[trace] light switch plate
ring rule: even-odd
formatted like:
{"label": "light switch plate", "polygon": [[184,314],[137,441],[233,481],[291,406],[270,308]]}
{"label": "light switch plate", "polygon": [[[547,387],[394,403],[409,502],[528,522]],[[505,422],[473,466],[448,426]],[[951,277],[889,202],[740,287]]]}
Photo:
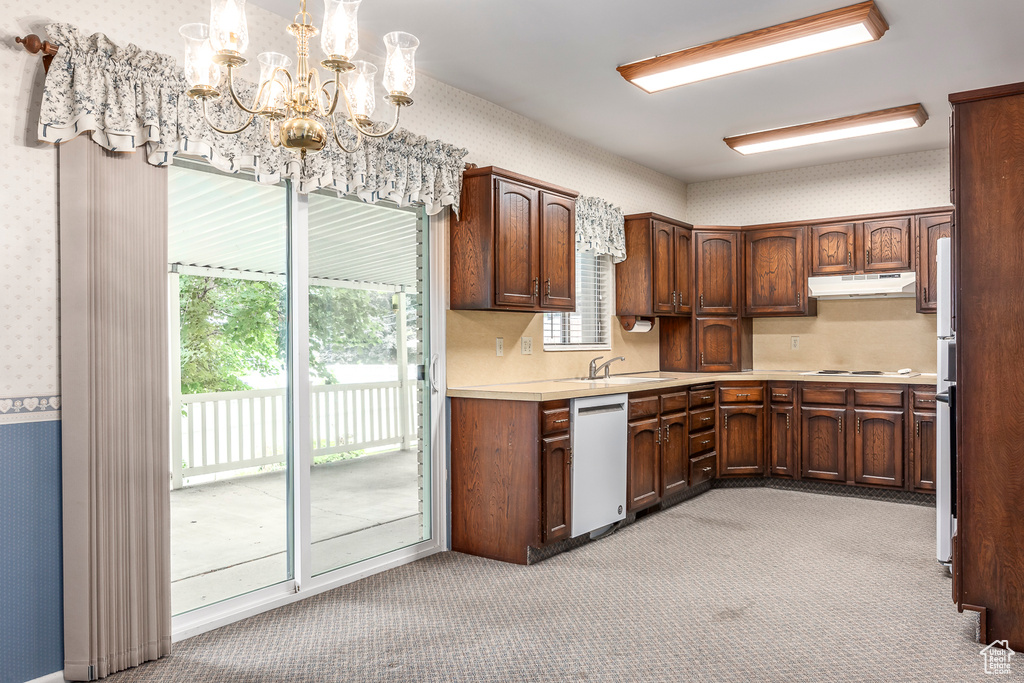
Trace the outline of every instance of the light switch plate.
{"label": "light switch plate", "polygon": [[799,336],[792,336],[791,339],[791,349],[794,350],[798,350],[799,348]]}
{"label": "light switch plate", "polygon": [[496,337],[496,356],[501,357],[503,356],[503,337]]}
{"label": "light switch plate", "polygon": [[521,338],[521,355],[532,355],[532,337],[525,337],[525,336]]}

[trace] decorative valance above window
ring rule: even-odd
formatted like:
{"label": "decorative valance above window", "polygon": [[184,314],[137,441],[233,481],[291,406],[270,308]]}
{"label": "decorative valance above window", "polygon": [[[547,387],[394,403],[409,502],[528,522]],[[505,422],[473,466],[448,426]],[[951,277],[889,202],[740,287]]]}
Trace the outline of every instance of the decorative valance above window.
{"label": "decorative valance above window", "polygon": [[624,218],[622,210],[601,198],[580,196],[576,201],[576,240],[579,248],[601,255],[606,254],[611,255],[614,264],[626,259],[624,224]]}
{"label": "decorative valance above window", "polygon": [[[72,25],[57,22],[46,27],[51,41],[61,46],[47,73],[40,114],[39,138],[56,144],[90,130],[93,141],[113,151],[132,151],[146,144],[148,162],[157,165],[171,164],[178,153],[202,157],[219,169],[231,172],[252,168],[258,181],[273,184],[286,177],[295,181],[301,194],[325,187],[370,203],[385,199],[403,205],[422,203],[430,215],[449,205],[458,211],[466,150],[399,129],[385,139],[365,139],[357,152],[348,155],[332,146],[302,163],[296,153],[271,146],[261,126],[253,126],[239,135],[220,135],[204,122],[200,104],[184,95],[188,85],[181,69],[172,57],[132,45],[118,46],[99,33],[87,37]],[[227,123],[235,112],[223,111],[215,103],[212,116]]]}

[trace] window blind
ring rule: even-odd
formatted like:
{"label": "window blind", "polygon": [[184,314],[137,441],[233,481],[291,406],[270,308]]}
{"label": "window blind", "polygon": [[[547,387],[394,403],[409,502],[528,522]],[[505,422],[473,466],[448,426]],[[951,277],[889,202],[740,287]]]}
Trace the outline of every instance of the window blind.
{"label": "window blind", "polygon": [[612,300],[612,263],[610,255],[600,255],[578,250],[576,254],[576,312],[544,313],[544,346],[549,349],[566,348],[595,348],[610,349],[610,323]]}

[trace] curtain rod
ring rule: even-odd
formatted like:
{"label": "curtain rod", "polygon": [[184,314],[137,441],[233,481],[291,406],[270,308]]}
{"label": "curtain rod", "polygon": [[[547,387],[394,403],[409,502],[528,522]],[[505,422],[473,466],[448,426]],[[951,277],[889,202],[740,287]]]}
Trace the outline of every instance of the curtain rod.
{"label": "curtain rod", "polygon": [[15,42],[24,46],[29,53],[34,54],[42,53],[43,66],[45,71],[48,71],[53,58],[57,53],[60,46],[43,40],[37,34],[30,34],[24,37],[16,37]]}

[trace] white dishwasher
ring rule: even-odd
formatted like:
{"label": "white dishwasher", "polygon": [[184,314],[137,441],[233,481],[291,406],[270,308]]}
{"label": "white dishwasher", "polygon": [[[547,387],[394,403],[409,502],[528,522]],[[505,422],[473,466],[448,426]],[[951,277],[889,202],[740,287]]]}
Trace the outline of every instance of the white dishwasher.
{"label": "white dishwasher", "polygon": [[573,399],[571,403],[572,453],[572,505],[571,536],[576,537],[597,530],[602,530],[625,517],[627,452],[627,394],[611,395]]}

